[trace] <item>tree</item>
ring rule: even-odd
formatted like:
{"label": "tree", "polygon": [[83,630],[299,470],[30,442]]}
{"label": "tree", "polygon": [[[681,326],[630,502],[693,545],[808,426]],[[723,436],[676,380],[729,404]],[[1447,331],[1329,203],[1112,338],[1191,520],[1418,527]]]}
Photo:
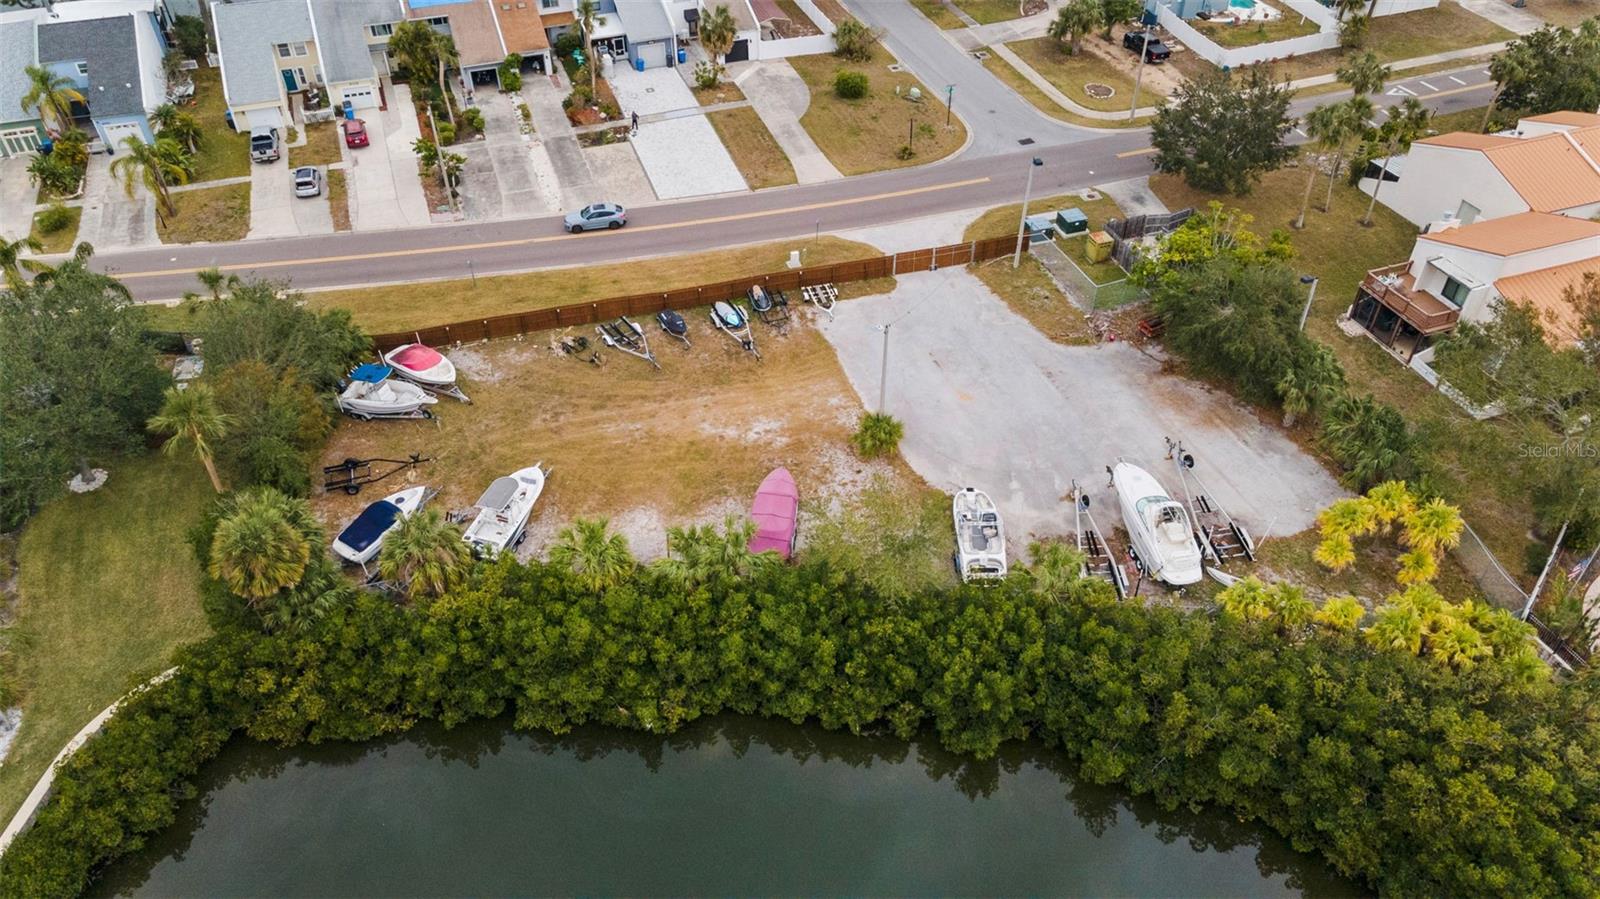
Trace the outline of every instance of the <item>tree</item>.
{"label": "tree", "polygon": [[714,525],[676,526],[668,529],[668,555],[651,566],[652,570],[672,582],[688,588],[730,580],[745,579],[775,565],[778,559],[776,553],[752,553],[748,546],[756,531],[754,521],[729,514],[720,533]]}
{"label": "tree", "polygon": [[155,354],[142,338],[145,316],[118,281],[89,270],[86,243],[73,258],[40,275],[31,284],[0,291],[0,360],[4,360],[0,389],[0,526],[9,531],[60,490],[74,469],[87,477],[92,463],[143,447],[146,421],[158,409],[170,376],[157,367]]}
{"label": "tree", "polygon": [[348,310],[334,309],[318,311],[305,304],[302,293],[288,291],[286,284],[254,280],[241,283],[225,296],[198,306],[193,331],[203,340],[208,377],[218,375],[239,362],[259,361],[279,375],[292,371],[317,391],[332,391],[353,366],[370,356],[371,344],[364,332],[352,322]]}
{"label": "tree", "polygon": [[1353,93],[1358,96],[1376,93],[1381,90],[1392,74],[1392,68],[1383,64],[1380,58],[1373,51],[1368,51],[1347,61],[1336,69],[1336,78],[1350,87]]}
{"label": "tree", "polygon": [[511,93],[520,92],[522,85],[522,74],[523,58],[520,54],[513,52],[508,54],[497,70],[497,80],[502,92]]}
{"label": "tree", "polygon": [[447,521],[436,508],[423,508],[404,518],[386,535],[378,560],[378,572],[386,581],[402,585],[409,595],[440,596],[452,589],[463,579],[471,564],[471,554],[458,529]]}
{"label": "tree", "polygon": [[1069,0],[1059,8],[1055,19],[1048,25],[1047,35],[1058,42],[1070,41],[1070,52],[1075,55],[1081,51],[1083,37],[1091,31],[1103,24],[1104,10],[1100,0]]}
{"label": "tree", "polygon": [[807,508],[806,561],[827,571],[832,579],[864,582],[882,599],[900,601],[949,581],[949,499],[941,495],[925,496],[909,495],[882,477],[874,477],[861,492],[849,500]]}
{"label": "tree", "polygon": [[1339,45],[1341,49],[1351,49],[1365,46],[1370,30],[1371,19],[1358,13],[1342,20],[1339,25]]}
{"label": "tree", "polygon": [[184,56],[197,60],[204,56],[208,49],[209,41],[204,21],[200,17],[190,16],[178,16],[174,22],[173,30],[176,42]]}
{"label": "tree", "polygon": [[1345,374],[1333,351],[1324,345],[1307,341],[1300,344],[1291,365],[1274,386],[1284,410],[1283,427],[1292,428],[1300,415],[1321,412],[1342,395],[1345,388]]}
{"label": "tree", "polygon": [[703,16],[700,25],[700,40],[707,53],[711,55],[713,64],[720,63],[733,46],[737,33],[737,26],[732,17],[726,4],[719,4]]}
{"label": "tree", "polygon": [[424,78],[423,73],[432,74],[436,67],[439,54],[440,33],[422,19],[410,19],[395,23],[387,45],[389,51],[411,79]]}
{"label": "tree", "polygon": [[436,34],[434,48],[434,58],[440,92],[449,124],[454,127],[456,123],[453,109],[454,105],[446,77],[448,68],[459,65],[459,55],[452,37],[446,35]]}
{"label": "tree", "polygon": [[[1343,138],[1343,125],[1337,104],[1320,104],[1304,118],[1303,127],[1309,139],[1309,146],[1325,152],[1333,150]],[[1318,170],[1315,160],[1308,156],[1306,160],[1308,172],[1306,186],[1299,215],[1292,226],[1297,229],[1303,229]]]}
{"label": "tree", "polygon": [[[577,0],[575,11],[575,21],[583,37],[583,46],[586,57],[593,57],[592,36],[595,29],[604,26],[608,20],[600,13],[597,0]],[[586,66],[589,72],[590,90],[592,95],[597,95],[597,67],[594,59],[590,58]]]}
{"label": "tree", "polygon": [[334,425],[325,402],[295,368],[278,372],[259,359],[244,359],[208,374],[206,380],[214,384],[217,407],[233,419],[227,438],[217,448],[218,457],[236,487],[269,486],[289,495],[306,496],[311,490],[310,474],[316,456]]}
{"label": "tree", "polygon": [[170,148],[179,146],[170,138],[158,137],[153,145],[136,136],[130,136],[124,140],[124,153],[111,163],[111,172],[122,177],[125,192],[129,199],[135,199],[135,179],[158,198],[158,216],[162,210],[169,216],[175,214],[176,208],[170,196],[169,186],[188,182],[188,174],[182,167],[172,161]]}
{"label": "tree", "polygon": [[608,519],[577,519],[560,531],[549,552],[549,562],[571,572],[580,586],[589,591],[602,591],[615,586],[631,574],[636,564],[623,534],[608,532]]}
{"label": "tree", "polygon": [[1047,597],[1056,598],[1066,594],[1082,579],[1086,560],[1084,554],[1071,544],[1060,540],[1030,542],[1027,554],[1032,561],[1028,569],[1032,575],[1036,591]]}
{"label": "tree", "polygon": [[1590,18],[1576,30],[1555,26],[1548,26],[1513,40],[1490,61],[1489,71],[1497,86],[1496,99],[1499,106],[1530,115],[1567,110],[1593,110],[1600,106],[1600,22]]}
{"label": "tree", "polygon": [[23,109],[34,109],[38,117],[59,132],[67,130],[72,122],[71,107],[73,103],[86,104],[85,98],[72,84],[71,79],[39,65],[26,65],[23,70],[29,86],[19,102]]}
{"label": "tree", "polygon": [[1157,150],[1155,166],[1160,172],[1182,174],[1189,185],[1202,191],[1246,194],[1261,176],[1282,166],[1296,152],[1284,142],[1294,123],[1288,114],[1289,92],[1285,86],[1274,85],[1263,71],[1254,69],[1237,81],[1231,73],[1213,72],[1186,83],[1178,92],[1176,100],[1159,110],[1152,131],[1152,144]]}
{"label": "tree", "polygon": [[1333,113],[1334,159],[1329,174],[1328,188],[1323,209],[1324,213],[1331,211],[1331,198],[1348,143],[1352,140],[1359,140],[1366,132],[1373,113],[1373,105],[1368,97],[1357,94],[1336,105]]}
{"label": "tree", "polygon": [[1414,470],[1414,439],[1399,411],[1368,396],[1345,396],[1334,403],[1323,422],[1322,441],[1332,454],[1346,469],[1346,483],[1356,487],[1365,487],[1387,480],[1404,478]]}
{"label": "tree", "polygon": [[22,271],[36,273],[48,269],[48,265],[38,261],[21,257],[24,251],[36,253],[42,252],[44,244],[30,235],[11,240],[0,237],[0,272],[4,275],[7,285],[12,289],[21,289],[25,284]]}
{"label": "tree", "polygon": [[1329,630],[1341,633],[1354,633],[1367,611],[1355,597],[1346,595],[1331,598],[1324,603],[1323,607],[1314,613],[1313,620],[1319,625]]}
{"label": "tree", "polygon": [[1100,0],[1101,10],[1101,22],[1104,28],[1103,36],[1108,41],[1113,40],[1113,30],[1115,26],[1130,23],[1139,19],[1144,10],[1144,4],[1139,0]]}
{"label": "tree", "polygon": [[207,567],[208,574],[254,609],[301,584],[312,556],[312,546],[321,547],[322,533],[308,505],[302,500],[292,499],[271,488],[257,488],[232,495],[226,503],[212,536]]}
{"label": "tree", "polygon": [[834,39],[836,56],[855,62],[865,62],[871,59],[879,39],[878,33],[853,16],[845,19],[835,26]]}
{"label": "tree", "polygon": [[208,384],[196,383],[181,389],[175,385],[166,389],[161,410],[149,419],[148,428],[153,432],[170,436],[163,448],[169,455],[185,445],[192,447],[195,455],[203,465],[215,491],[220,495],[224,489],[214,462],[215,443],[227,437],[235,419],[219,409],[214,391]]}
{"label": "tree", "polygon": [[1361,220],[1363,226],[1371,226],[1372,218],[1379,193],[1387,177],[1390,161],[1395,154],[1408,150],[1413,142],[1427,133],[1432,114],[1416,97],[1408,97],[1400,104],[1392,105],[1385,123],[1379,130],[1378,135],[1384,146],[1384,161],[1365,214]]}
{"label": "tree", "polygon": [[160,136],[170,138],[185,146],[191,154],[197,152],[204,135],[203,130],[193,115],[181,110],[169,103],[157,107],[150,117]]}

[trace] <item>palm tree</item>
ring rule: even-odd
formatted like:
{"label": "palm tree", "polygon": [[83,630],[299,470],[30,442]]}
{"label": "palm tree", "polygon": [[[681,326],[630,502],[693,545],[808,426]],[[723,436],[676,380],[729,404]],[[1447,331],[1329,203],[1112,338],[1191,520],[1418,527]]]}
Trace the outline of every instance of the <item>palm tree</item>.
{"label": "palm tree", "polygon": [[37,274],[50,268],[45,263],[21,257],[24,251],[37,253],[43,250],[42,242],[29,235],[13,240],[6,240],[0,236],[0,271],[4,276],[7,284],[14,290],[20,289],[24,284],[23,271]]}
{"label": "palm tree", "polygon": [[1224,589],[1216,598],[1219,605],[1225,614],[1248,621],[1262,621],[1271,617],[1273,613],[1268,596],[1269,590],[1258,577],[1252,575]]}
{"label": "palm tree", "polygon": [[[1307,135],[1314,147],[1325,152],[1334,149],[1340,138],[1338,113],[1335,104],[1321,104],[1305,116],[1303,124]],[[1318,169],[1314,161],[1308,161],[1308,176],[1299,216],[1293,225],[1297,229],[1303,229],[1308,208]]]}
{"label": "palm tree", "polygon": [[608,520],[604,518],[591,519],[578,519],[560,531],[548,554],[550,562],[571,572],[580,586],[589,591],[600,591],[615,586],[632,572],[636,564],[623,534],[608,532]]}
{"label": "palm tree", "polygon": [[1048,25],[1047,35],[1059,42],[1070,40],[1071,53],[1075,55],[1080,52],[1083,37],[1103,23],[1103,8],[1098,0],[1071,0],[1058,10],[1057,17]]}
{"label": "palm tree", "polygon": [[310,560],[314,543],[320,545],[321,534],[307,505],[270,488],[260,488],[239,494],[229,503],[214,533],[207,567],[208,573],[253,607],[299,584]]}
{"label": "palm tree", "polygon": [[173,215],[176,210],[170,195],[169,186],[188,182],[188,173],[181,167],[173,162],[169,153],[164,153],[159,145],[163,140],[173,143],[170,138],[158,138],[155,144],[147,143],[137,136],[130,136],[124,140],[125,153],[111,164],[112,173],[122,176],[125,192],[130,199],[134,198],[136,178],[160,200],[159,209],[164,209],[167,215]]}
{"label": "palm tree", "polygon": [[150,114],[150,120],[157,130],[160,136],[170,138],[187,147],[190,153],[196,152],[203,137],[203,131],[192,114],[181,110],[171,104],[163,104]]}
{"label": "palm tree", "polygon": [[230,291],[240,286],[242,282],[238,275],[230,273],[223,273],[217,266],[196,271],[196,277],[210,292],[213,300],[220,300],[224,287]]}
{"label": "palm tree", "polygon": [[1418,610],[1408,605],[1389,603],[1376,610],[1374,623],[1365,630],[1366,638],[1375,646],[1417,654],[1422,650],[1423,624],[1422,617]]}
{"label": "palm tree", "polygon": [[450,91],[446,79],[446,72],[448,68],[459,64],[459,56],[452,37],[437,34],[434,45],[434,55],[437,67],[438,80],[446,111],[448,120],[453,127],[456,123],[454,117]]}
{"label": "palm tree", "polygon": [[1294,635],[1304,630],[1312,622],[1316,607],[1306,596],[1303,587],[1286,583],[1277,583],[1267,591],[1266,602],[1273,618],[1277,623],[1280,633],[1286,636]]}
{"label": "palm tree", "polygon": [[701,44],[711,56],[713,64],[721,62],[723,57],[731,50],[737,34],[737,26],[725,4],[720,4],[702,18],[699,33]]}
{"label": "palm tree", "polygon": [[583,49],[590,78],[591,93],[597,92],[597,61],[593,57],[593,50],[591,36],[594,30],[605,25],[607,21],[606,17],[600,14],[596,0],[578,0],[575,9],[575,20],[583,37]]}
{"label": "palm tree", "polygon": [[471,564],[470,550],[458,530],[443,517],[437,509],[427,508],[418,511],[402,520],[387,533],[378,560],[378,569],[381,577],[388,581],[404,585],[409,594],[441,595],[459,583]]}
{"label": "palm tree", "polygon": [[1319,542],[1313,553],[1313,560],[1333,571],[1341,571],[1355,562],[1355,550],[1352,538],[1343,534],[1328,534]]}
{"label": "palm tree", "polygon": [[1332,598],[1325,602],[1322,608],[1316,611],[1313,616],[1314,622],[1329,630],[1342,633],[1353,633],[1366,613],[1365,609],[1355,597],[1346,595]]}
{"label": "palm tree", "polygon": [[1086,558],[1075,546],[1058,540],[1046,541],[1033,541],[1028,547],[1028,554],[1032,561],[1029,569],[1033,577],[1035,591],[1044,596],[1059,597],[1081,579]]}
{"label": "palm tree", "polygon": [[1402,542],[1416,549],[1435,555],[1460,545],[1464,524],[1458,508],[1437,497],[1411,511],[1404,519],[1404,528],[1401,538]]}
{"label": "palm tree", "polygon": [[1385,533],[1389,532],[1394,524],[1405,520],[1415,509],[1415,498],[1404,480],[1398,481],[1386,481],[1371,488],[1366,495],[1378,523]]}
{"label": "palm tree", "polygon": [[1489,70],[1497,86],[1487,105],[1480,126],[1479,133],[1487,132],[1493,115],[1507,86],[1524,81],[1526,74],[1521,57],[1510,53],[1501,53],[1491,59]]}
{"label": "palm tree", "polygon": [[184,388],[170,387],[166,390],[160,411],[146,422],[148,429],[156,433],[171,435],[164,447],[164,452],[175,453],[181,445],[190,445],[203,465],[215,491],[220,495],[224,489],[214,463],[213,452],[214,442],[225,438],[233,425],[233,418],[218,408],[214,392],[208,384],[196,383]]}
{"label": "palm tree", "polygon": [[722,533],[713,525],[674,527],[668,529],[668,556],[655,563],[651,569],[672,581],[689,588],[719,580],[749,577],[777,563],[778,555],[772,552],[757,554],[750,552],[748,545],[755,532],[755,522],[730,514],[725,519]]}
{"label": "palm tree", "polygon": [[1356,97],[1375,93],[1381,89],[1392,73],[1391,67],[1384,65],[1374,51],[1366,51],[1337,68],[1336,76],[1339,81],[1349,85]]}
{"label": "palm tree", "polygon": [[58,131],[65,131],[71,124],[71,106],[73,102],[85,105],[86,99],[72,84],[71,79],[41,66],[27,65],[23,70],[29,83],[29,89],[21,99],[21,107],[25,110],[33,107],[41,120],[53,124]]}
{"label": "palm tree", "polygon": [[1287,371],[1275,386],[1284,408],[1283,427],[1292,428],[1299,415],[1322,409],[1335,399],[1345,387],[1344,371],[1331,350],[1319,344],[1310,344],[1298,363]]}
{"label": "palm tree", "polygon": [[1398,583],[1408,586],[1416,584],[1430,582],[1436,578],[1439,570],[1437,556],[1421,549],[1414,549],[1399,556],[1400,567],[1396,577]]}
{"label": "palm tree", "polygon": [[1144,3],[1140,0],[1100,0],[1102,25],[1104,29],[1103,36],[1106,41],[1113,41],[1113,30],[1116,25],[1133,22],[1139,18],[1144,9]]}
{"label": "palm tree", "polygon": [[1408,97],[1400,104],[1391,106],[1388,118],[1380,130],[1380,137],[1385,140],[1385,157],[1381,169],[1380,177],[1374,187],[1368,208],[1360,223],[1364,226],[1371,226],[1373,213],[1378,196],[1387,176],[1390,160],[1395,153],[1407,150],[1414,141],[1426,134],[1432,114],[1416,97]]}
{"label": "palm tree", "polygon": [[1369,98],[1362,94],[1358,94],[1335,106],[1335,126],[1336,142],[1334,160],[1329,175],[1328,189],[1323,208],[1324,213],[1330,211],[1332,195],[1343,159],[1347,142],[1364,134],[1374,113],[1374,107]]}
{"label": "palm tree", "polygon": [[1354,538],[1368,536],[1376,531],[1378,524],[1378,514],[1373,504],[1363,497],[1351,497],[1338,500],[1323,510],[1317,517],[1319,531],[1324,535],[1340,535]]}

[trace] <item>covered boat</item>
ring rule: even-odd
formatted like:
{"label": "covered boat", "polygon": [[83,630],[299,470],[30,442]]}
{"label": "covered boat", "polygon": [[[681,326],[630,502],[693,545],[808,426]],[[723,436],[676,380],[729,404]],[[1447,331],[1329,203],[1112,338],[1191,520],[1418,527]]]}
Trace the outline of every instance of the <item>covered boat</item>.
{"label": "covered boat", "polygon": [[786,468],[779,468],[768,474],[756,492],[751,513],[757,529],[747,548],[753,553],[775,551],[785,560],[790,558],[796,546],[798,506],[799,499],[797,485]]}
{"label": "covered boat", "polygon": [[389,366],[368,363],[361,365],[352,370],[348,384],[338,397],[337,403],[342,412],[358,418],[406,418],[429,417],[430,413],[422,407],[437,403],[437,398],[429,394],[417,385],[391,378],[392,370]]}
{"label": "covered boat", "polygon": [[477,555],[491,557],[521,542],[533,507],[542,492],[546,476],[539,463],[494,480],[474,505],[480,510],[462,537]]}
{"label": "covered boat", "polygon": [[416,486],[394,493],[368,505],[357,517],[338,534],[331,547],[334,554],[351,563],[364,566],[378,555],[385,537],[402,519],[411,515],[425,503],[428,493],[426,486]]}
{"label": "covered boat", "polygon": [[436,386],[451,386],[456,383],[457,373],[454,364],[446,357],[434,349],[420,343],[413,343],[401,346],[384,355],[384,361],[403,377],[420,384]]}
{"label": "covered boat", "polygon": [[1182,503],[1173,500],[1155,478],[1142,468],[1126,462],[1120,462],[1113,468],[1112,481],[1118,494],[1120,509],[1134,549],[1145,571],[1150,577],[1174,586],[1185,586],[1201,581],[1203,556],[1187,511]]}
{"label": "covered boat", "polygon": [[967,486],[953,496],[953,518],[957,541],[956,567],[963,580],[1004,578],[1007,572],[1007,559],[1002,522],[995,503],[985,492]]}

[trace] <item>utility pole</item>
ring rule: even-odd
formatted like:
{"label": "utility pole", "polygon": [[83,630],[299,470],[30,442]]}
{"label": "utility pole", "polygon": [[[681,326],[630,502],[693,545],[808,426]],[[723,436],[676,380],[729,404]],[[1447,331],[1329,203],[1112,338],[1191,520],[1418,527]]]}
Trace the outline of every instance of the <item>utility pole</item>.
{"label": "utility pole", "polygon": [[914,149],[914,138],[915,124],[914,111],[912,111],[908,123],[908,147]]}
{"label": "utility pole", "polygon": [[1020,267],[1020,258],[1025,237],[1028,205],[1031,197],[1031,186],[1035,169],[1044,165],[1041,158],[1033,157],[1029,166],[1028,174],[1023,201],[1016,246],[1013,261],[1013,269]]}
{"label": "utility pole", "polygon": [[1303,275],[1300,279],[1301,283],[1309,285],[1308,296],[1300,318],[1298,330],[1304,331],[1314,300],[1319,279],[1311,275]]}
{"label": "utility pole", "polygon": [[1143,33],[1143,39],[1140,57],[1136,72],[1136,79],[1132,95],[1132,101],[1129,114],[1129,120],[1135,119],[1136,115],[1138,97],[1149,46],[1151,25],[1145,23]]}
{"label": "utility pole", "polygon": [[949,128],[951,124],[951,119],[953,108],[953,95],[956,86],[953,83],[946,86],[947,96],[947,110],[946,127]]}
{"label": "utility pole", "polygon": [[879,414],[886,414],[886,385],[890,327],[892,323],[886,323],[880,327],[883,337],[880,371],[880,390],[877,410]]}

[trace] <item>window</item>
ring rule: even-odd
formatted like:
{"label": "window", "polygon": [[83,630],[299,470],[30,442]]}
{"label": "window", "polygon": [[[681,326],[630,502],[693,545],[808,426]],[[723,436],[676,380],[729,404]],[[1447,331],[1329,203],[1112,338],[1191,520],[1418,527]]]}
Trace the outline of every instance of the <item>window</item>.
{"label": "window", "polygon": [[559,5],[559,0],[541,0],[541,9],[553,9]]}
{"label": "window", "polygon": [[429,25],[439,27],[443,27],[448,25],[448,16],[437,16],[429,18],[426,20]]}
{"label": "window", "polygon": [[1458,307],[1463,307],[1470,292],[1469,286],[1448,275],[1440,294]]}
{"label": "window", "polygon": [[392,35],[393,31],[393,23],[380,23],[369,26],[369,32],[374,37],[387,37]]}
{"label": "window", "polygon": [[280,43],[276,45],[276,50],[279,57],[287,59],[288,58],[304,56],[307,54],[307,45],[303,42],[294,42],[292,43]]}
{"label": "window", "polygon": [[89,67],[87,62],[80,62],[75,65],[79,76],[87,77],[88,73]]}

